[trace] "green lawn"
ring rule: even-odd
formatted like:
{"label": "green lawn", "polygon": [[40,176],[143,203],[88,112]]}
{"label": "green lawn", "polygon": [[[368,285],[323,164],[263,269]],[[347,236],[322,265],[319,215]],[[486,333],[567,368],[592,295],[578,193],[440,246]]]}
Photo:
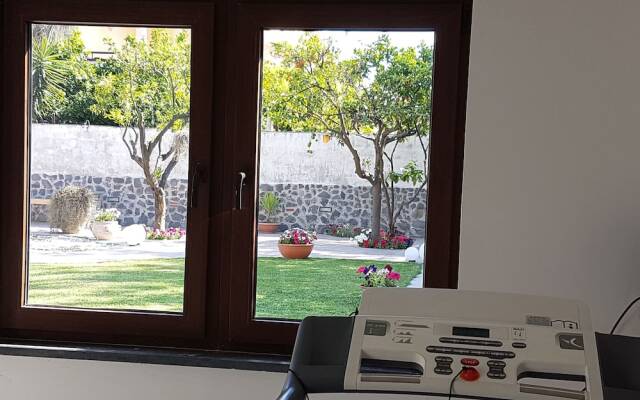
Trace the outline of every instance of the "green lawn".
{"label": "green lawn", "polygon": [[[354,311],[360,300],[361,293],[360,282],[356,275],[355,271],[359,265],[368,264],[384,265],[384,262],[337,259],[320,259],[288,260],[281,258],[265,258],[258,259],[258,274],[256,308],[256,317],[271,317],[295,319],[301,319],[308,315],[347,315]],[[413,263],[391,263],[394,269],[402,274],[399,286],[407,286],[412,279],[420,273],[421,265]]]}
{"label": "green lawn", "polygon": [[[29,304],[90,308],[131,309],[182,312],[182,292],[184,276],[184,259],[155,259],[75,265],[55,264],[31,264],[29,272]],[[353,311],[359,300],[361,292],[355,270],[359,265],[375,263],[380,266],[382,262],[335,259],[288,260],[281,258],[259,258],[258,270],[256,316],[295,319],[300,319],[307,315],[346,315]],[[402,276],[399,286],[405,286],[420,273],[421,266],[413,263],[391,263]]]}

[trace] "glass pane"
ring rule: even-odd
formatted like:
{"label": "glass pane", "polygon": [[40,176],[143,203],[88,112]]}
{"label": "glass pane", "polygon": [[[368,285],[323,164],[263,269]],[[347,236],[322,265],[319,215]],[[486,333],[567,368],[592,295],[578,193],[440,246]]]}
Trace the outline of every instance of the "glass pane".
{"label": "glass pane", "polygon": [[189,30],[134,27],[83,26],[33,24],[32,28],[30,68],[31,72],[30,177],[30,205],[27,304],[63,307],[183,312],[183,303],[186,238],[191,49]]}
{"label": "glass pane", "polygon": [[258,251],[255,316],[259,318],[300,319],[308,315],[348,315],[359,305],[362,286],[422,287],[428,173],[434,32],[315,31],[267,30],[264,35],[261,96],[262,100],[257,228]]}

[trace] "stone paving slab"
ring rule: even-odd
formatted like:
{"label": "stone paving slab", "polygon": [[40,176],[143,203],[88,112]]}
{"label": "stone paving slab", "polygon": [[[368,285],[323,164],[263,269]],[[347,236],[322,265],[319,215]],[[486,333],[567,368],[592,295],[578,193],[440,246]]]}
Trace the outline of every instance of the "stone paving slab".
{"label": "stone paving slab", "polygon": [[[136,246],[130,246],[124,240],[96,241],[89,229],[84,229],[77,234],[64,234],[51,231],[47,224],[37,223],[30,226],[30,248],[29,261],[36,263],[77,263],[151,259],[156,258],[183,258],[185,253],[185,239],[175,240],[146,240]],[[318,235],[311,257],[316,258],[333,258],[397,262],[404,262],[404,250],[372,249],[360,248],[355,241],[348,238],[340,238],[327,235]],[[258,235],[258,257],[280,257],[277,245],[279,234],[262,234]],[[423,241],[419,238],[413,246],[419,247]]]}
{"label": "stone paving slab", "polygon": [[[377,249],[363,248],[358,247],[357,243],[354,239],[335,237],[330,235],[318,234],[318,240],[314,242],[314,248],[310,257],[315,258],[334,258],[384,261],[401,262],[405,261],[404,254],[404,250]],[[264,234],[260,233],[258,239],[258,256],[263,256],[276,257],[280,256],[277,245],[279,234]],[[419,238],[413,246],[418,247],[422,244],[423,240]]]}

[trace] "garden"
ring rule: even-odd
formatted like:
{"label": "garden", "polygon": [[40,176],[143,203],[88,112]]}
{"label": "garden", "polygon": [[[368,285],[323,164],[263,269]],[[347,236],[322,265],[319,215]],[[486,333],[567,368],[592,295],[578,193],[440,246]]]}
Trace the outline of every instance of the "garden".
{"label": "garden", "polygon": [[[354,311],[363,287],[413,287],[422,285],[429,129],[430,91],[431,46],[397,47],[385,34],[356,50],[350,58],[341,57],[334,42],[314,34],[302,34],[295,43],[273,42],[270,59],[264,65],[262,130],[258,205],[256,317],[298,319],[308,315],[343,315]],[[106,38],[107,54],[96,58],[83,42],[88,30],[44,25],[34,28],[32,106],[31,189],[28,301],[30,305],[181,312],[183,303],[188,210],[188,165],[190,106],[190,37],[188,31],[150,28],[144,36],[130,35],[118,41]],[[337,87],[358,86],[343,93],[310,82],[335,82]],[[326,114],[301,114],[301,110],[320,110]],[[335,116],[344,123],[335,126]],[[340,161],[354,159],[355,165]]]}

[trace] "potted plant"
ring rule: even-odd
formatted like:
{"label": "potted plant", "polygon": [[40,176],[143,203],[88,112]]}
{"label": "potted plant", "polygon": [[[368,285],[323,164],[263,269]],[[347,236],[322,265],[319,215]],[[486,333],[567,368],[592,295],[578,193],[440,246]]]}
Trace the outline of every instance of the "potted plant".
{"label": "potted plant", "polygon": [[313,242],[316,238],[315,232],[309,232],[300,228],[292,228],[294,229],[287,230],[281,235],[278,244],[278,248],[282,256],[288,259],[303,259],[309,256],[313,249]]}
{"label": "potted plant", "polygon": [[266,216],[266,222],[258,222],[258,231],[262,233],[273,233],[277,231],[281,223],[274,221],[274,218],[278,211],[280,205],[280,201],[277,195],[272,192],[266,192],[260,200],[260,206]]}
{"label": "potted plant", "polygon": [[96,215],[91,225],[91,230],[96,239],[101,240],[110,240],[120,232],[121,228],[118,222],[118,218],[120,217],[120,212],[114,208],[110,208],[108,209],[100,210]]}
{"label": "potted plant", "polygon": [[368,266],[360,265],[356,271],[356,273],[362,281],[361,288],[363,289],[369,287],[397,287],[400,277],[400,273],[394,271],[390,264],[385,265],[383,268],[379,268],[372,264]]}
{"label": "potted plant", "polygon": [[66,186],[54,194],[49,205],[48,216],[50,227],[53,229],[60,229],[63,233],[72,234],[77,233],[85,226],[91,215],[94,205],[93,193],[89,189],[72,186]]}

